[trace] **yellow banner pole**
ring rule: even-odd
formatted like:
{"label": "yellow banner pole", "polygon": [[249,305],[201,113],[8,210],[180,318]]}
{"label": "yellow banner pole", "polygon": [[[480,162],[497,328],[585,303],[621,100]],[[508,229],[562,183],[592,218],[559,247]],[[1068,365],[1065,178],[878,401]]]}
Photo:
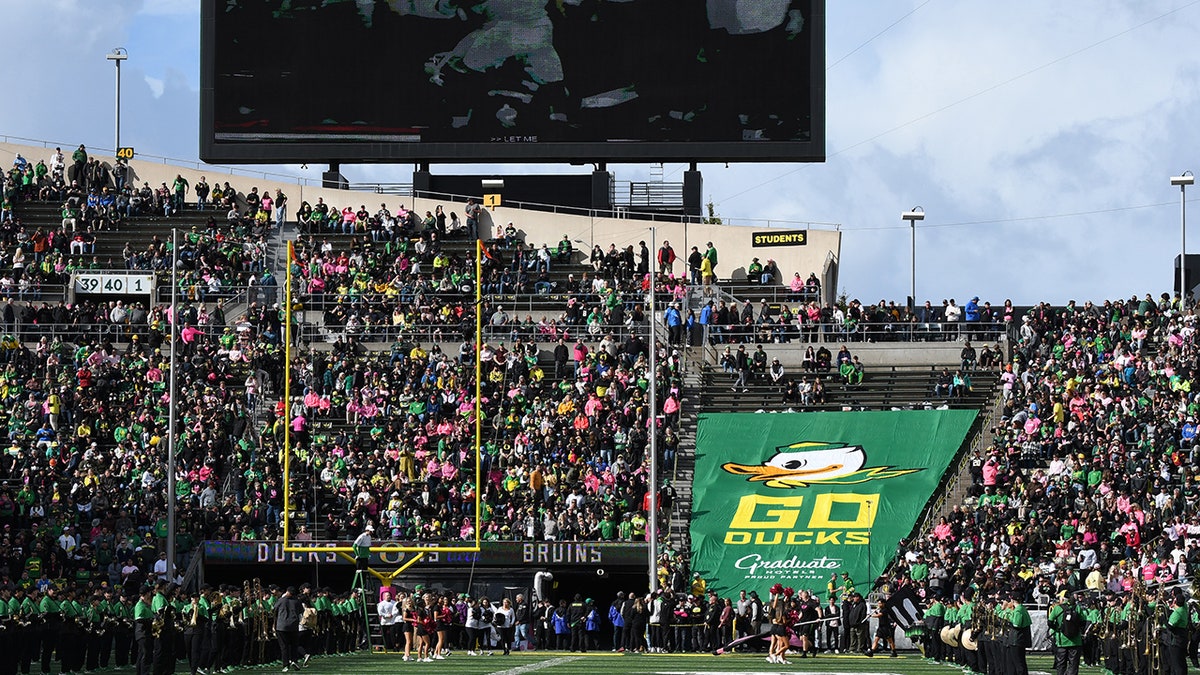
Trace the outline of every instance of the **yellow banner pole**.
{"label": "yellow banner pole", "polygon": [[291,513],[290,494],[290,421],[288,417],[290,407],[291,349],[292,287],[292,262],[294,250],[292,241],[288,241],[287,247],[285,283],[285,302],[284,331],[285,343],[283,408],[284,430],[284,447],[283,470],[284,482],[283,539],[285,549],[290,545],[290,517]]}

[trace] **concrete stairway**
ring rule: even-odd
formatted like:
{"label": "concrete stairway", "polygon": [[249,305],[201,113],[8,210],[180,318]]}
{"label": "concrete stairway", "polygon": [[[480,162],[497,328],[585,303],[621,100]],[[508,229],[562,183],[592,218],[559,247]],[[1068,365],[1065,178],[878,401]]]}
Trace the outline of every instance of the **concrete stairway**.
{"label": "concrete stairway", "polygon": [[699,408],[698,403],[703,381],[701,359],[689,355],[684,372],[680,414],[679,437],[680,441],[675,460],[673,485],[675,496],[669,527],[669,540],[674,549],[686,557],[690,551],[690,526],[692,506],[692,482],[694,477],[696,436]]}

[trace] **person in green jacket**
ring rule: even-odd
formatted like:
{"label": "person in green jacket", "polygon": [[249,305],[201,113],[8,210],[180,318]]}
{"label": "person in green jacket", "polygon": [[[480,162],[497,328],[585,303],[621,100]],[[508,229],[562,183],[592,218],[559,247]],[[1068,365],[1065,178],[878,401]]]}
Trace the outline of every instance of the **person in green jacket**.
{"label": "person in green jacket", "polygon": [[1170,594],[1166,627],[1162,627],[1159,632],[1159,637],[1162,648],[1163,672],[1173,675],[1178,674],[1186,674],[1187,670],[1186,657],[1188,642],[1188,632],[1191,625],[1191,618],[1186,600],[1179,591]]}
{"label": "person in green jacket", "polygon": [[1081,660],[1090,667],[1098,667],[1103,649],[1099,635],[1100,631],[1098,627],[1103,621],[1105,608],[1102,602],[1082,608],[1086,626],[1097,625],[1094,629],[1085,631],[1081,656]]}
{"label": "person in green jacket", "polygon": [[32,625],[39,614],[37,592],[35,587],[26,588],[18,584],[12,602],[17,603],[17,615],[21,625],[20,634],[27,639],[20,653],[19,663],[22,673],[29,671],[32,661],[37,658],[39,645],[36,640],[36,628]]}
{"label": "person in green jacket", "polygon": [[1028,675],[1028,669],[1026,661],[1026,648],[1032,647],[1031,617],[1020,596],[1019,592],[1011,592],[1003,617],[1008,621],[1007,641],[1006,668],[1004,672],[1013,675]]}
{"label": "person in green jacket", "polygon": [[15,622],[15,616],[20,607],[10,608],[11,596],[11,587],[4,583],[0,588],[0,655],[0,673],[8,674],[18,672],[17,665],[17,657],[20,652]]}
{"label": "person in green jacket", "polygon": [[101,608],[103,596],[98,593],[94,593],[89,596],[85,595],[85,600],[82,604],[81,609],[83,618],[82,623],[86,630],[85,653],[83,661],[85,672],[95,671],[99,666],[103,638],[110,637],[105,631],[104,622],[104,614]]}
{"label": "person in green jacket", "polygon": [[61,606],[55,588],[52,584],[47,586],[38,604],[38,615],[42,623],[40,656],[42,673],[49,673],[51,669],[52,657],[57,647],[62,624]]}
{"label": "person in green jacket", "polygon": [[155,615],[152,605],[154,594],[154,589],[148,586],[142,588],[140,597],[133,610],[134,636],[137,646],[137,652],[136,675],[151,675],[153,664],[153,654],[156,640],[153,635],[153,626]]}
{"label": "person in green jacket", "polygon": [[[944,626],[951,627],[958,623],[959,611],[959,605],[953,600],[945,606],[945,611],[943,617]],[[943,642],[941,648],[945,661],[962,665],[960,661],[957,649]],[[940,629],[938,635],[934,637],[941,643]]]}
{"label": "person in green jacket", "polygon": [[962,602],[956,615],[956,622],[962,626],[959,638],[960,644],[957,651],[962,664],[970,671],[978,673],[984,671],[980,666],[981,657],[978,651],[967,650],[961,643],[962,633],[974,624],[976,611],[982,611],[981,607],[977,609],[975,601],[975,590],[970,587],[964,589],[961,596]]}
{"label": "person in green jacket", "polygon": [[175,660],[174,651],[174,618],[175,614],[172,602],[167,596],[169,587],[167,582],[158,582],[155,587],[152,597],[151,608],[156,618],[162,620],[162,626],[159,637],[154,640],[154,650],[152,658],[152,666],[154,673],[165,673],[168,664],[173,664]]}
{"label": "person in green jacket", "polygon": [[63,599],[59,604],[63,622],[63,626],[59,636],[58,650],[60,654],[62,671],[66,673],[72,673],[82,671],[84,652],[83,646],[86,635],[84,629],[87,619],[75,597],[75,590],[69,587],[63,593]]}
{"label": "person in green jacket", "polygon": [[1052,606],[1048,614],[1047,620],[1051,632],[1055,671],[1057,675],[1078,675],[1083,637],[1084,616],[1081,609],[1069,595]]}
{"label": "person in green jacket", "polygon": [[944,649],[945,645],[940,638],[940,631],[943,625],[947,609],[939,598],[934,597],[925,613],[925,620],[928,628],[925,657],[936,663],[941,663],[944,657]]}

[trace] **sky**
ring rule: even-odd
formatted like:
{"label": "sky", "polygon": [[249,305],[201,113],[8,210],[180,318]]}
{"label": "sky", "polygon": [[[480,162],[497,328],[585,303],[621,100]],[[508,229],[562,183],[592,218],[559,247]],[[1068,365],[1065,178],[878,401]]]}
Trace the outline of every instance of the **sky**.
{"label": "sky", "polygon": [[[927,215],[916,231],[917,299],[970,298],[1023,303],[1099,300],[1170,291],[1181,232],[1180,193],[1169,177],[1200,168],[1200,50],[1200,0],[842,0],[829,0],[827,10],[827,162],[807,164],[702,165],[705,197],[728,222],[837,223],[843,232],[839,290],[867,302],[905,298],[910,284],[910,231],[900,214],[919,205]],[[122,146],[193,163],[198,160],[199,0],[1,0],[0,42],[9,56],[0,108],[0,135],[107,148],[113,145],[114,68],[104,55],[120,45],[130,53],[122,68]],[[412,166],[342,166],[350,181],[409,182]],[[647,180],[649,166],[610,165],[618,180]],[[269,170],[318,179],[321,167],[286,166]],[[570,171],[570,167],[530,166],[510,167],[527,173]],[[435,167],[433,171],[482,173],[498,167]],[[667,164],[665,179],[680,181],[684,165]],[[1197,211],[1200,184],[1185,194],[1191,211]],[[1200,254],[1200,227],[1194,227],[1188,251]]]}

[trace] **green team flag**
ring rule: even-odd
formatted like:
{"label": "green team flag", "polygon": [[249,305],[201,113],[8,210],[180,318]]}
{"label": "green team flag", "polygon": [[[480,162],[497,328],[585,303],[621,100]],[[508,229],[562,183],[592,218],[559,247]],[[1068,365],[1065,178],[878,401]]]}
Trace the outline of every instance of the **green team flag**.
{"label": "green team flag", "polygon": [[726,597],[742,590],[765,590],[776,583],[824,593],[830,575],[846,573],[864,590],[894,556],[899,539],[909,534],[970,429],[977,412],[973,410],[916,410],[771,414],[735,413],[700,415],[697,435],[693,495],[691,567],[708,581],[708,588]]}

